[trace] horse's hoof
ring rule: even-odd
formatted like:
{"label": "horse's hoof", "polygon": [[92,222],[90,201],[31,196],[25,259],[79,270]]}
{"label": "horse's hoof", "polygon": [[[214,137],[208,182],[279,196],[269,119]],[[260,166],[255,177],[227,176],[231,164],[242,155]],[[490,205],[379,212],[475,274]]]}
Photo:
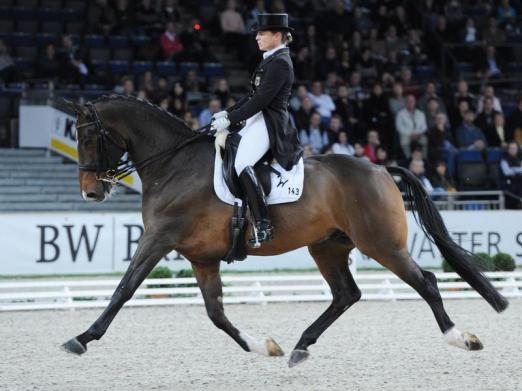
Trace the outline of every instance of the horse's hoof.
{"label": "horse's hoof", "polygon": [[291,368],[305,361],[309,356],[309,352],[306,350],[301,350],[297,349],[292,351],[288,365]]}
{"label": "horse's hoof", "polygon": [[483,349],[483,345],[476,335],[466,332],[464,332],[463,335],[465,343],[466,346],[468,350],[472,351],[477,350],[481,350]]}
{"label": "horse's hoof", "polygon": [[87,347],[77,340],[77,338],[74,338],[61,345],[61,349],[68,353],[69,353],[77,355],[81,355],[87,351]]}
{"label": "horse's hoof", "polygon": [[270,337],[266,339],[266,346],[268,353],[269,356],[284,356],[284,353],[280,346]]}

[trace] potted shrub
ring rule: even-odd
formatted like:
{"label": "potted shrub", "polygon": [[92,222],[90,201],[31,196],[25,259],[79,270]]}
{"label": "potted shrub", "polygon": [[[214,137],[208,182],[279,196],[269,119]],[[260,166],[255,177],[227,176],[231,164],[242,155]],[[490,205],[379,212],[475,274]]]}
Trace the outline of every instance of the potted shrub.
{"label": "potted shrub", "polygon": [[509,254],[500,252],[493,257],[493,261],[495,266],[495,269],[501,271],[511,271],[515,270],[516,266],[516,263],[513,257]]}

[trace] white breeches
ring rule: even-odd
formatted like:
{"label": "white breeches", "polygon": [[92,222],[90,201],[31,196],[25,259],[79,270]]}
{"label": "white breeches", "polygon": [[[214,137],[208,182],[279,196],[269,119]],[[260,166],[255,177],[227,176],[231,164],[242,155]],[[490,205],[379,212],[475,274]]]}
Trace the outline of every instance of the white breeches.
{"label": "white breeches", "polygon": [[262,112],[259,112],[247,120],[245,126],[239,133],[242,137],[240,141],[234,165],[237,175],[239,176],[245,167],[255,165],[269,149],[270,145],[268,133],[265,121]]}

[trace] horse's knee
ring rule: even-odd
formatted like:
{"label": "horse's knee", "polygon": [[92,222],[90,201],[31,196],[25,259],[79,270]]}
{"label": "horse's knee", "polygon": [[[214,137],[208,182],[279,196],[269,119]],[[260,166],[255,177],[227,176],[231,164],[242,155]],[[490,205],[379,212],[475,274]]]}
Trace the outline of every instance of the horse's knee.
{"label": "horse's knee", "polygon": [[335,295],[332,302],[332,306],[336,311],[340,311],[341,313],[345,311],[354,304],[361,299],[361,293],[360,288],[356,287],[352,292],[342,292],[342,294]]}

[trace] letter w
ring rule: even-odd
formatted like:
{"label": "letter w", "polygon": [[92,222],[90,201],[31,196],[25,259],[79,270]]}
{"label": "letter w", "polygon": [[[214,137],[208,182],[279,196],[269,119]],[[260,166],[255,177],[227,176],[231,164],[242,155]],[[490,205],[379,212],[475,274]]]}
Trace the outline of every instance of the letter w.
{"label": "letter w", "polygon": [[97,243],[100,231],[103,225],[93,225],[96,229],[96,235],[94,243],[91,247],[87,230],[85,225],[82,226],[81,233],[76,245],[73,242],[72,231],[73,225],[64,225],[65,230],[66,228],[68,239],[69,245],[72,256],[73,262],[75,262],[77,258],[80,247],[83,241],[85,241],[86,249],[87,253],[88,261],[91,262],[93,254],[95,250]]}

